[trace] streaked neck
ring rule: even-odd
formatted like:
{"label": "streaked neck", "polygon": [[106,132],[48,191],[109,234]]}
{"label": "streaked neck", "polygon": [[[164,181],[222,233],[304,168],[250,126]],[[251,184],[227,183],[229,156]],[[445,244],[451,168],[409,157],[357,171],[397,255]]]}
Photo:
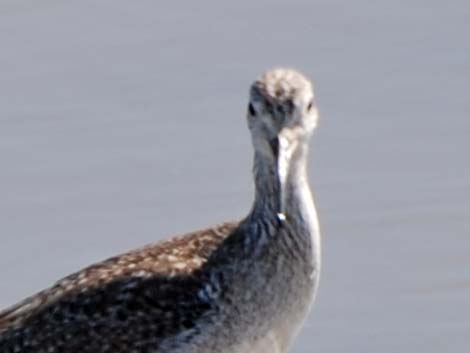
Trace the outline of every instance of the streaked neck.
{"label": "streaked neck", "polygon": [[306,173],[307,168],[308,146],[306,143],[298,143],[297,145],[288,147],[281,145],[275,158],[269,158],[257,151],[255,152],[254,163],[255,195],[255,199],[252,214],[257,216],[261,215],[276,218],[285,218],[290,221],[295,222],[296,218],[311,217],[304,212],[314,207]]}

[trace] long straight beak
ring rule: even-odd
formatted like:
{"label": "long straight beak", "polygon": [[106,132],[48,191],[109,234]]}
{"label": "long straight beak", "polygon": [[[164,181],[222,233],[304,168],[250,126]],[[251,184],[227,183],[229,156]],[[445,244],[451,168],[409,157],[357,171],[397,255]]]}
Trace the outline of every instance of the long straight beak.
{"label": "long straight beak", "polygon": [[289,166],[292,154],[292,149],[290,145],[290,141],[281,133],[277,138],[278,142],[277,157],[277,171],[279,179],[280,195],[279,204],[278,217],[280,221],[284,221],[286,218],[285,210],[286,211],[287,182],[289,171]]}

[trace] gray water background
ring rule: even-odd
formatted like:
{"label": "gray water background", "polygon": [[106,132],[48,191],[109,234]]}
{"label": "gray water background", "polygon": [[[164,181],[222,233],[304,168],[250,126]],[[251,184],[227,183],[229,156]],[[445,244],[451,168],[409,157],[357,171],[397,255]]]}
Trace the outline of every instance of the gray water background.
{"label": "gray water background", "polygon": [[314,77],[321,119],[311,147],[310,176],[316,197],[323,234],[324,260],[320,290],[315,308],[291,352],[352,352],[417,353],[468,352],[470,329],[470,178],[470,3],[466,1],[374,1],[370,0],[276,1],[103,1],[0,0],[0,307],[6,307],[78,269],[112,255],[172,235],[243,216],[252,202],[251,145],[244,118],[249,84],[262,70],[281,64],[295,67]]}

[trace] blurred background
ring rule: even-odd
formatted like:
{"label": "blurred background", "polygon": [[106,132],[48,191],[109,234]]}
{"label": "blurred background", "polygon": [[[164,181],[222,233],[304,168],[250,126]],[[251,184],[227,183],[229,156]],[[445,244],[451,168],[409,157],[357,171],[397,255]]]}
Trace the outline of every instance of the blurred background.
{"label": "blurred background", "polygon": [[323,233],[324,263],[318,300],[292,352],[345,352],[427,353],[467,352],[470,327],[470,206],[470,98],[470,6],[468,1],[412,0],[408,1],[336,0],[308,1],[174,1],[170,2],[107,0],[98,1],[0,0],[0,307],[5,307],[47,286],[64,275],[112,255],[172,235],[243,216],[250,209],[253,189],[251,177],[252,150],[245,120],[248,86],[263,70],[279,65],[297,68],[314,78],[321,120],[311,147],[310,177],[315,193]]}

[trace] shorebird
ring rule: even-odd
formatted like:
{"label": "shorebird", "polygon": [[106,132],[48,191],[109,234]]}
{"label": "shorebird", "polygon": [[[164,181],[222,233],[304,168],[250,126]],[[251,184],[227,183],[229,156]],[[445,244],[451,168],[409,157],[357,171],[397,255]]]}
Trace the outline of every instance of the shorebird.
{"label": "shorebird", "polygon": [[318,284],[320,265],[320,237],[316,213],[307,177],[308,142],[318,118],[311,81],[295,70],[278,68],[265,72],[251,85],[247,115],[254,148],[254,167],[255,195],[252,209],[244,219],[183,235],[117,256],[86,268],[59,281],[51,287],[0,313],[0,353],[9,353],[281,353],[285,352],[298,332],[312,304]]}

